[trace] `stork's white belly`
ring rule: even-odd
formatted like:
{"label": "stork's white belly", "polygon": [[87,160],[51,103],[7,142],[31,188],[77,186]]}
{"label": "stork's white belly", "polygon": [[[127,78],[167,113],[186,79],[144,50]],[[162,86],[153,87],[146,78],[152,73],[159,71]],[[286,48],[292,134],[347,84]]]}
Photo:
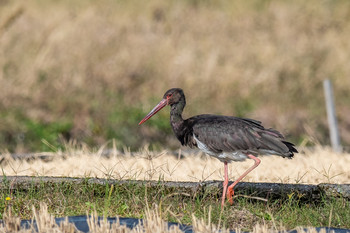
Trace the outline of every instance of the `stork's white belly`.
{"label": "stork's white belly", "polygon": [[198,140],[194,134],[193,136],[197,144],[197,146],[200,150],[209,155],[217,158],[221,161],[224,162],[239,161],[243,161],[249,157],[241,151],[228,152],[216,153],[210,150],[205,144]]}

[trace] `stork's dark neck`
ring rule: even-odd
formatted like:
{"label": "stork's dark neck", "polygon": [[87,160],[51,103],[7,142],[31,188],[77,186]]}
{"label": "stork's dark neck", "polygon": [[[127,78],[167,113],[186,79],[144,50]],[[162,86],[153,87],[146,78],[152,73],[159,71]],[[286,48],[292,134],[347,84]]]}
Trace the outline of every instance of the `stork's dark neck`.
{"label": "stork's dark neck", "polygon": [[170,116],[170,122],[174,131],[175,135],[176,134],[180,131],[183,126],[183,123],[184,121],[182,117],[182,113],[184,108],[186,104],[185,97],[181,98],[179,102],[171,105]]}

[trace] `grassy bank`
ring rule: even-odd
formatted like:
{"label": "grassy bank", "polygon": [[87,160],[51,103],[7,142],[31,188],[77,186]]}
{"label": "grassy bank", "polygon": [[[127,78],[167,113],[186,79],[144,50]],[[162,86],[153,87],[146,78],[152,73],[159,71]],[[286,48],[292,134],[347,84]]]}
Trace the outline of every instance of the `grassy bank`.
{"label": "grassy bank", "polygon": [[156,148],[178,146],[171,134],[166,110],[140,128],[137,124],[169,87],[182,87],[187,95],[188,108],[184,111],[186,116],[202,113],[210,113],[243,116],[262,120],[267,127],[277,127],[297,144],[307,137],[327,144],[327,124],[322,87],[322,80],[330,77],[333,81],[342,139],[346,144],[350,144],[349,125],[349,105],[350,69],[348,65],[350,45],[350,9],[348,1],[299,1],[287,2],[278,0],[264,1],[221,1],[217,2],[199,1],[186,1],[166,2],[154,0],[141,4],[136,1],[48,1],[32,0],[24,1],[3,1],[0,5],[0,148],[13,152],[53,150],[62,147],[63,142],[69,140],[83,141],[92,146],[100,145],[114,137],[120,145],[128,145],[133,150],[149,142]]}
{"label": "grassy bank", "polygon": [[[232,229],[241,228],[246,231],[253,229],[258,223],[271,229],[289,229],[299,226],[328,226],[350,228],[348,221],[350,217],[349,200],[331,196],[321,196],[310,200],[295,192],[282,199],[257,200],[254,195],[236,192],[237,195],[233,206],[226,205],[224,211],[220,210],[221,196],[221,190],[216,188],[198,191],[179,188],[170,188],[162,185],[162,181],[192,181],[223,180],[223,164],[219,160],[194,152],[190,153],[180,152],[175,155],[167,151],[160,152],[145,150],[136,153],[113,151],[107,156],[102,154],[103,148],[96,152],[84,148],[80,150],[76,148],[66,147],[65,152],[45,153],[46,159],[41,159],[34,156],[30,159],[12,159],[10,155],[2,154],[0,160],[0,166],[5,187],[0,188],[0,219],[4,217],[3,213],[11,209],[13,216],[18,216],[24,219],[29,219],[32,215],[32,205],[38,208],[41,202],[47,203],[50,214],[59,217],[70,215],[84,215],[89,212],[96,210],[98,215],[142,218],[146,217],[147,209],[156,210],[163,220],[172,221],[188,224],[197,224],[193,217],[197,219],[205,219],[207,225],[210,220],[213,224]],[[309,184],[328,183],[349,183],[349,153],[337,154],[326,148],[316,148],[312,151],[303,150],[291,160],[275,156],[263,157],[260,165],[243,180],[243,181]],[[80,183],[62,182],[41,182],[37,185],[31,184],[22,188],[14,185],[6,176],[34,176],[38,177],[47,176],[82,177],[84,182]],[[124,185],[116,184],[107,184],[103,185],[89,182],[89,177],[97,177],[120,180],[154,180],[159,181],[159,185],[155,187],[142,186],[132,183]],[[229,177],[232,181],[252,165],[252,161],[233,163],[229,165]]]}
{"label": "grassy bank", "polygon": [[246,196],[237,197],[233,206],[226,205],[221,212],[220,203],[221,190],[212,190],[201,195],[179,189],[166,188],[159,183],[158,187],[149,188],[132,185],[101,185],[85,183],[72,185],[68,182],[52,184],[43,182],[39,187],[32,187],[23,191],[19,188],[13,191],[9,182],[7,189],[1,189],[0,213],[7,212],[10,207],[13,215],[29,220],[32,214],[32,204],[38,209],[40,202],[47,203],[49,212],[57,217],[76,215],[83,215],[96,210],[98,215],[142,218],[146,217],[146,209],[157,208],[159,214],[163,220],[191,224],[194,216],[198,219],[204,219],[216,225],[232,229],[239,228],[247,231],[252,230],[256,224],[267,225],[273,229],[283,229],[282,226],[289,229],[299,226],[326,226],[350,228],[349,222],[350,214],[348,201],[340,198],[324,198],[319,202],[301,202],[297,195],[290,195],[286,200],[271,200],[267,201],[256,200]]}

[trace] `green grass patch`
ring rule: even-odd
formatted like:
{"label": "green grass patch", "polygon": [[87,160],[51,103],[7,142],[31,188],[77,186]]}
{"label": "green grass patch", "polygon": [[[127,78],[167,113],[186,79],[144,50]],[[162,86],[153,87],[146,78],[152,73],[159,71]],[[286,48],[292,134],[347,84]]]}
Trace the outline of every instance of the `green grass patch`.
{"label": "green grass patch", "polygon": [[257,223],[266,223],[272,227],[281,225],[289,229],[299,226],[327,226],[345,228],[350,228],[350,206],[349,201],[341,198],[323,198],[316,202],[303,202],[295,195],[291,195],[285,200],[270,200],[266,202],[240,196],[236,198],[233,207],[226,203],[223,212],[220,207],[221,190],[213,190],[203,193],[190,192],[179,188],[166,188],[160,181],[158,186],[150,188],[146,185],[142,187],[131,183],[123,184],[104,185],[92,184],[87,180],[79,184],[74,184],[69,182],[59,183],[42,183],[38,186],[33,185],[25,188],[11,189],[11,184],[7,183],[6,188],[1,190],[0,199],[0,216],[10,208],[13,214],[24,219],[30,219],[32,215],[32,206],[39,207],[39,202],[45,202],[48,206],[49,212],[57,217],[77,215],[84,215],[88,212],[97,211],[98,215],[143,218],[147,208],[158,208],[160,214],[164,220],[178,222],[185,224],[191,224],[192,214],[201,219],[208,219],[209,215],[212,223],[233,229],[237,227],[250,231]]}
{"label": "green grass patch", "polygon": [[0,114],[5,124],[0,129],[3,132],[0,136],[0,145],[4,145],[3,149],[7,149],[12,152],[18,149],[30,151],[56,151],[64,148],[64,140],[69,139],[73,125],[70,119],[58,119],[52,122],[46,122],[29,118],[22,110],[11,109],[10,111]]}

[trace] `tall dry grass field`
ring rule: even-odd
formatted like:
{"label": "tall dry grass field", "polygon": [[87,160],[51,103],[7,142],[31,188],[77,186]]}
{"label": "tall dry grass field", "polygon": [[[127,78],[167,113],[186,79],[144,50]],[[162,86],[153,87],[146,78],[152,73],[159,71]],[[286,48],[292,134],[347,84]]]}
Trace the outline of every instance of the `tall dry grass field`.
{"label": "tall dry grass field", "polygon": [[46,150],[51,147],[41,147],[41,138],[58,147],[61,141],[73,139],[97,146],[112,138],[135,149],[148,142],[175,147],[167,121],[166,110],[142,129],[136,124],[169,87],[183,87],[188,98],[185,116],[203,113],[210,113],[243,116],[262,120],[267,127],[277,127],[297,143],[309,137],[322,143],[328,143],[327,124],[322,87],[322,79],[329,78],[333,80],[341,134],[344,144],[350,144],[350,96],[349,92],[350,82],[350,3],[346,1],[283,1],[279,0],[263,1],[167,1],[153,0],[141,3],[137,1],[85,1],[81,0],[69,1],[14,0],[0,2],[0,133],[1,150],[17,151]]}
{"label": "tall dry grass field", "polygon": [[[52,161],[32,160],[27,161],[10,159],[10,156],[3,155],[0,166],[3,173],[8,176],[54,176],[77,177],[93,177],[119,179],[180,181],[190,181],[223,180],[223,163],[216,159],[198,152],[187,153],[182,157],[171,154],[166,151],[160,152],[153,152],[146,150],[140,152],[132,155],[128,154],[121,154],[115,150],[110,157],[103,156],[101,152],[92,152],[85,149],[83,150],[73,150],[63,153],[52,153]],[[298,183],[310,184],[329,183],[349,183],[350,177],[349,167],[350,165],[350,154],[338,154],[333,152],[328,148],[317,147],[314,151],[305,151],[301,154],[296,154],[293,159],[285,159],[275,156],[262,157],[262,163],[245,178],[244,181],[257,182]],[[234,180],[239,176],[253,164],[253,160],[248,160],[244,162],[234,162],[229,165],[229,175],[230,180]]]}

